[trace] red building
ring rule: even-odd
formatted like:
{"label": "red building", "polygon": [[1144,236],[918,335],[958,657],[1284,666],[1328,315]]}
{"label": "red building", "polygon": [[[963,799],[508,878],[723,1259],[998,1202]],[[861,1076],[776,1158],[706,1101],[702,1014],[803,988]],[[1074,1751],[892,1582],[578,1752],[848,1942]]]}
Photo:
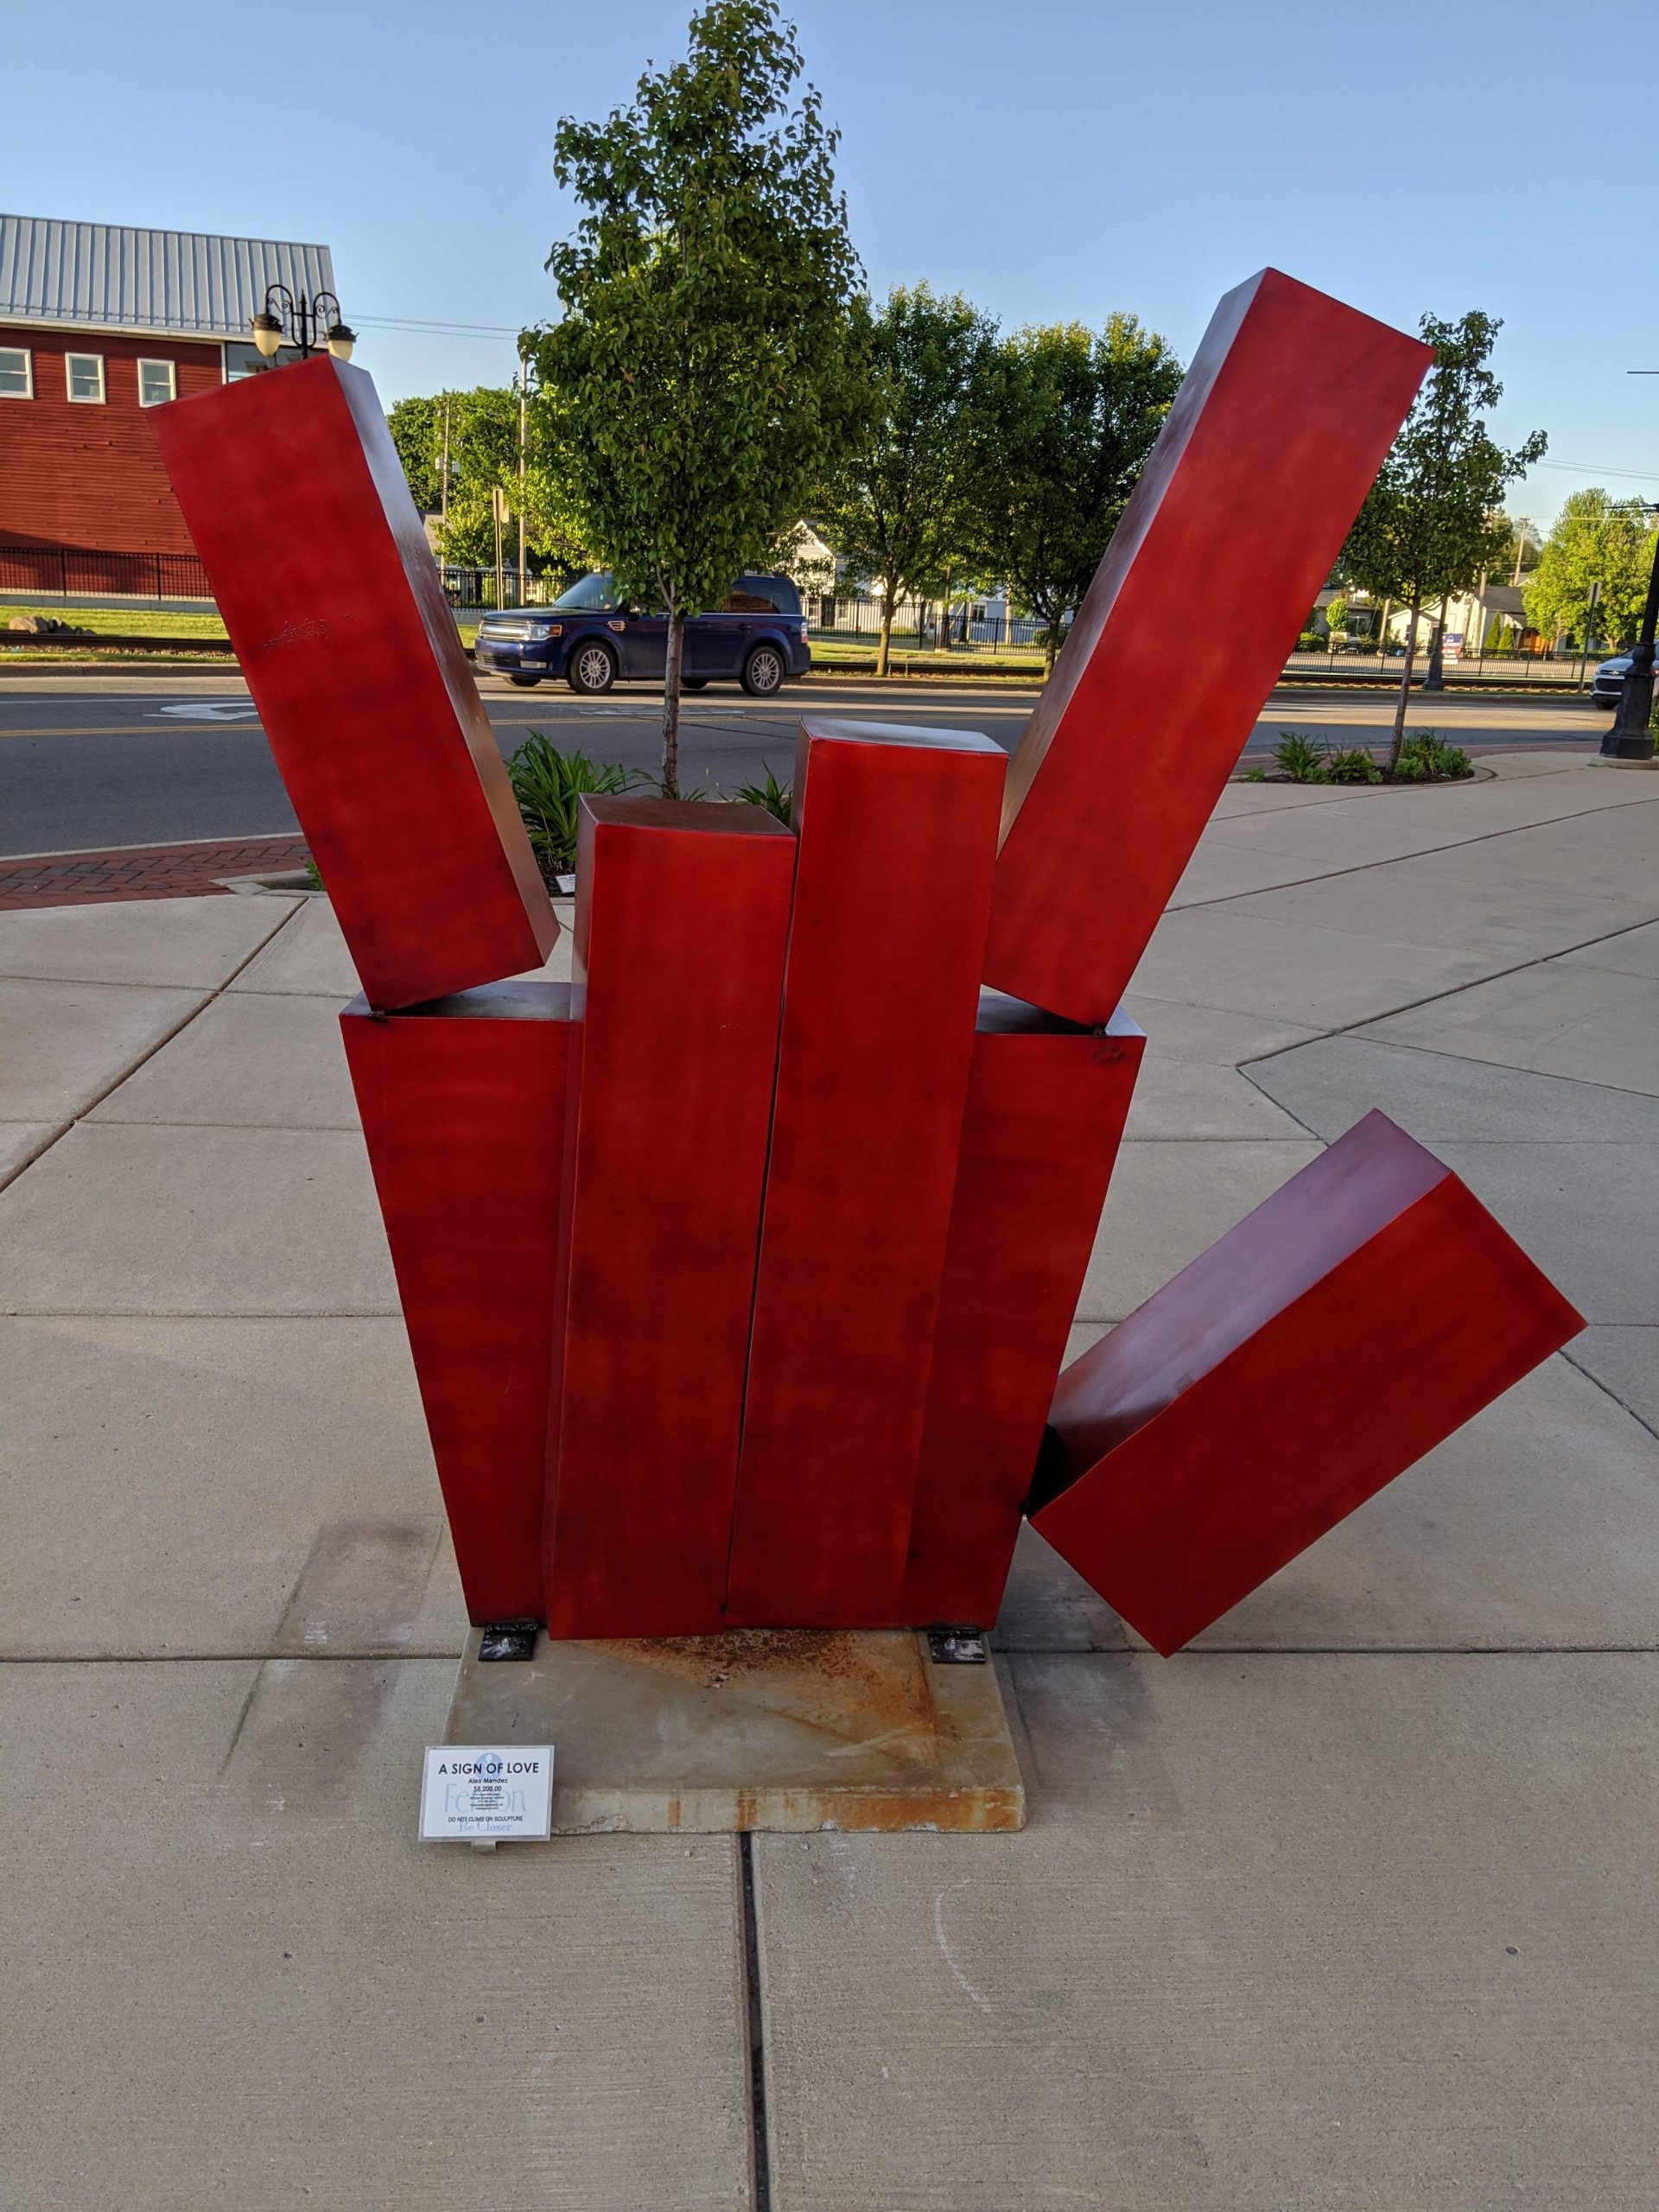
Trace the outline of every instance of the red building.
{"label": "red building", "polygon": [[[78,589],[122,588],[121,563],[86,559],[86,555],[190,555],[191,541],[163,471],[148,416],[149,408],[251,372],[258,361],[248,326],[273,282],[308,296],[334,289],[330,254],[325,247],[0,215],[0,568],[32,572],[0,580]],[[58,581],[66,561],[77,573]]]}

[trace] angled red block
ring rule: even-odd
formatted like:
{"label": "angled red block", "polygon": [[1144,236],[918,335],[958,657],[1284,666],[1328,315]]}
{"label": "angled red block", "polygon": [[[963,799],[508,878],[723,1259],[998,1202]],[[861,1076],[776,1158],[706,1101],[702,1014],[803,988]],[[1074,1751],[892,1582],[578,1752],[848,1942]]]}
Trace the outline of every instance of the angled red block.
{"label": "angled red block", "polygon": [[874,1626],[899,1623],[907,1541],[970,1058],[1005,755],[979,734],[811,719],[803,722],[793,782],[798,849],[727,1610],[732,1625]]}
{"label": "angled red block", "polygon": [[[984,976],[995,988],[1089,1025],[1109,1019],[1297,637],[1433,355],[1429,347],[1270,269],[1230,293],[1217,308],[1010,765]],[[1171,652],[1170,609],[1201,605],[1207,610]]]}
{"label": "angled red block", "polygon": [[302,828],[327,886],[369,1004],[394,1008],[508,976],[543,963],[558,931],[371,379],[362,372],[321,354],[159,409],[154,419],[161,451]]}
{"label": "angled red block", "polygon": [[1103,1030],[1089,1031],[988,990],[982,993],[934,1340],[902,1606],[909,1622],[990,1624],[995,1619],[1145,1043],[1143,1033],[1121,1013]]}
{"label": "angled red block", "polygon": [[1033,1497],[1033,1524],[1160,1653],[1176,1650],[1579,1332],[1584,1321],[1457,1177],[1380,1113],[1374,1111],[1065,1371],[1052,1408],[1049,1460]]}
{"label": "angled red block", "polygon": [[374,1015],[360,996],[340,1017],[346,1050],[376,1184],[470,1618],[480,1622],[542,1616],[541,1544],[563,1132],[572,1036],[569,986],[551,982],[497,983],[393,1015]]}
{"label": "angled red block", "polygon": [[579,836],[574,995],[580,1027],[564,1176],[563,1299],[556,1339],[556,1441],[550,1468],[549,1632],[574,1638],[716,1633],[722,1612],[795,849],[792,836],[761,809],[629,798],[583,800]]}

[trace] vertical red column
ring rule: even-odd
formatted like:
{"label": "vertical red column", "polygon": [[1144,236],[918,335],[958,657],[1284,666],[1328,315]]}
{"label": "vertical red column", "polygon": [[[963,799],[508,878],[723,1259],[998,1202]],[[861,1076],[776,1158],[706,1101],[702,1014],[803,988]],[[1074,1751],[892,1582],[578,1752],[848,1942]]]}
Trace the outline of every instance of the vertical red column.
{"label": "vertical red column", "polygon": [[360,371],[322,355],[165,406],[153,416],[160,448],[293,805],[329,893],[370,1005],[396,1008],[540,966],[558,935],[556,923],[372,381]]}
{"label": "vertical red column", "polygon": [[662,1636],[717,1632],[721,1617],[796,842],[763,810],[632,798],[582,802],[573,992],[580,1030],[566,1149],[562,1303],[556,1356],[556,1444],[550,1467],[548,1623],[558,1637]]}
{"label": "vertical red column", "polygon": [[1033,1526],[1161,1653],[1179,1648],[1580,1330],[1583,1320],[1454,1174],[1382,1115],[1374,1111],[1109,1333],[1062,1375],[1049,1417],[1054,1444],[1031,1511]]}
{"label": "vertical red column", "polygon": [[391,1016],[375,1016],[360,997],[341,1014],[341,1029],[392,1258],[468,1611],[474,1622],[542,1616],[541,1511],[548,1427],[561,1159],[572,1029],[567,985],[500,982]]}
{"label": "vertical red column", "polygon": [[978,734],[810,720],[803,724],[793,784],[798,849],[727,1609],[732,1624],[861,1626],[897,1623],[974,1028],[1004,755]]}
{"label": "vertical red column", "polygon": [[[994,986],[1084,1023],[1103,1023],[1114,1011],[1433,356],[1426,346],[1270,269],[1230,293],[1217,308],[1010,765],[985,973]],[[1220,613],[1185,639],[1177,664],[1168,651],[1168,608],[1201,601]]]}
{"label": "vertical red column", "polygon": [[904,1618],[913,1622],[992,1624],[999,1608],[1045,1427],[1145,1046],[1143,1033],[1121,1013],[1103,1030],[1089,1031],[996,993],[982,994],[935,1334],[903,1600]]}

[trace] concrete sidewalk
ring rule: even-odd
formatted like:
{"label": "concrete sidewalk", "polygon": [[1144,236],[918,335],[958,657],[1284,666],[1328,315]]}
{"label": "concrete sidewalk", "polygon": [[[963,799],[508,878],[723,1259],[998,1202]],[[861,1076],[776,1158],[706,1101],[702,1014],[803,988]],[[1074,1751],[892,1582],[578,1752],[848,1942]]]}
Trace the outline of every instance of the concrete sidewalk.
{"label": "concrete sidewalk", "polygon": [[[1659,777],[1531,753],[1473,786],[1412,791],[1231,785],[1133,986],[1148,1061],[1073,1335],[1090,1343],[1375,1103],[1457,1168],[1590,1318],[1586,1335],[1172,1662],[1160,1662],[1029,1535],[999,1630],[1021,1722],[1033,1820],[1020,1836],[586,1840],[481,1857],[414,1842],[420,1751],[442,1726],[464,1618],[334,1020],[356,982],[324,899],[220,897],[0,913],[0,1332],[8,1542],[0,1549],[6,2004],[0,2202],[36,2212],[438,2211],[464,2201],[514,2212],[688,2212],[765,2202],[784,2212],[1494,2212],[1516,2205],[1650,2209],[1659,2156],[1659,1932],[1654,1904],[1659,1663]],[[1386,1345],[1331,1343],[1331,1359],[1387,1357]]]}

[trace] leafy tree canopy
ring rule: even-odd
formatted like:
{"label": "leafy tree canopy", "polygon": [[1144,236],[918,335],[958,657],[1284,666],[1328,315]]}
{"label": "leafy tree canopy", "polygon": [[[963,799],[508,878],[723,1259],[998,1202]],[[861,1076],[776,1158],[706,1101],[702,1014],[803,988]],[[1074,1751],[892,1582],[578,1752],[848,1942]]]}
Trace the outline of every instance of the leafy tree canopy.
{"label": "leafy tree canopy", "polygon": [[1473,309],[1454,322],[1424,315],[1420,333],[1436,351],[1433,365],[1357,519],[1340,564],[1344,581],[1406,606],[1412,613],[1394,727],[1391,766],[1400,756],[1416,639],[1418,612],[1425,606],[1475,585],[1483,572],[1499,565],[1511,543],[1511,526],[1501,511],[1504,493],[1547,450],[1544,433],[1535,432],[1513,450],[1498,447],[1487,430],[1485,415],[1503,393],[1488,365],[1501,321]]}
{"label": "leafy tree canopy", "polygon": [[1064,616],[1085,594],[1182,378],[1182,365],[1163,340],[1130,315],[1114,313],[1097,335],[1074,323],[1024,329],[998,346],[989,365],[983,435],[976,466],[982,542],[988,567],[1009,582],[1016,604],[1046,622],[1051,663]]}
{"label": "leafy tree canopy", "polygon": [[893,611],[901,596],[935,588],[947,569],[969,566],[975,546],[973,483],[995,326],[960,296],[938,296],[922,284],[894,289],[880,307],[859,298],[850,312],[848,433],[838,460],[811,499],[812,518],[856,580],[879,586],[883,606],[877,672],[887,673]]}
{"label": "leafy tree canopy", "polygon": [[1415,609],[1476,584],[1482,572],[1498,565],[1512,543],[1510,524],[1501,511],[1504,492],[1547,450],[1544,433],[1535,433],[1513,450],[1500,448],[1488,434],[1484,412],[1496,405],[1503,389],[1487,365],[1502,321],[1472,309],[1454,323],[1426,314],[1420,326],[1422,337],[1435,348],[1435,362],[1364,503],[1344,550],[1344,576],[1377,598],[1391,598]]}
{"label": "leafy tree canopy", "polygon": [[685,613],[720,605],[733,577],[797,517],[840,417],[847,306],[860,274],[832,168],[836,139],[810,85],[791,105],[803,67],[793,33],[771,0],[714,0],[692,19],[687,59],[639,79],[633,105],[596,124],[562,119],[555,137],[555,174],[584,208],[574,238],[554,245],[548,260],[565,312],[559,324],[527,335],[548,405],[550,429],[586,534],[626,593],[671,614],[664,733],[664,789],[677,790],[678,679]]}
{"label": "leafy tree canopy", "polygon": [[[516,558],[516,523],[520,500],[518,466],[518,394],[516,387],[485,387],[397,401],[388,415],[391,434],[416,505],[428,514],[443,509],[442,474],[447,412],[449,479],[447,525],[438,534],[442,558],[460,565],[489,566],[495,557],[492,492],[498,486],[505,491],[513,518],[508,543]],[[550,568],[564,575],[592,565],[590,555],[540,395],[531,392],[526,410],[524,501],[527,551],[537,571]]]}
{"label": "leafy tree canopy", "polygon": [[[1656,533],[1637,499],[1617,500],[1598,487],[1570,493],[1545,542],[1523,592],[1528,623],[1547,639],[1570,633],[1583,640],[1589,626],[1597,639],[1618,647],[1634,643],[1639,630],[1655,551]],[[1592,618],[1590,612],[1591,587],[1602,587]]]}

